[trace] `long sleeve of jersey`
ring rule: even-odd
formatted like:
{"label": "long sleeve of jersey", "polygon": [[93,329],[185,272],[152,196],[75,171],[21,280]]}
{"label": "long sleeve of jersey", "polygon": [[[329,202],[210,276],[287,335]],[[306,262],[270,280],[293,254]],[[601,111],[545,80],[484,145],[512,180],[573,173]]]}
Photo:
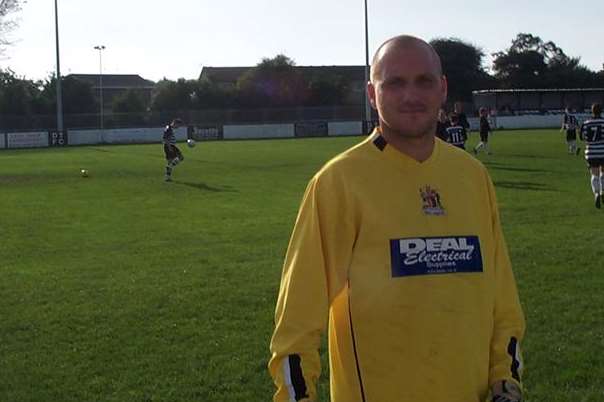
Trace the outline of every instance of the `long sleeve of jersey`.
{"label": "long sleeve of jersey", "polygon": [[321,371],[319,353],[321,335],[327,324],[330,303],[345,284],[345,268],[349,262],[354,240],[351,220],[345,200],[337,200],[337,192],[332,189],[342,184],[328,176],[317,176],[311,180],[306,190],[286,255],[275,315],[275,329],[270,347],[272,355],[269,365],[269,369],[277,388],[273,401],[316,401],[316,383]]}
{"label": "long sleeve of jersey", "polygon": [[508,253],[501,227],[494,189],[491,179],[487,176],[487,182],[493,218],[493,227],[496,251],[495,249],[495,289],[494,326],[491,344],[490,361],[489,384],[491,385],[500,380],[511,380],[521,386],[522,362],[520,346],[525,330],[525,322],[519,299]]}

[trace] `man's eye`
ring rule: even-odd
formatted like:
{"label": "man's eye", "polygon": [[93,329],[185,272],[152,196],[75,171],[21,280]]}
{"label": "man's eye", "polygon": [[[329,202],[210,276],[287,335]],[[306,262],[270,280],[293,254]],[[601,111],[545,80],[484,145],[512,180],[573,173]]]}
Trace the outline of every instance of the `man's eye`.
{"label": "man's eye", "polygon": [[419,87],[426,88],[430,88],[434,86],[435,85],[435,81],[432,79],[428,77],[422,77],[424,78],[420,78],[417,80],[417,84]]}
{"label": "man's eye", "polygon": [[405,82],[402,80],[394,79],[396,80],[390,80],[385,82],[384,85],[388,88],[398,88],[403,87],[405,86]]}

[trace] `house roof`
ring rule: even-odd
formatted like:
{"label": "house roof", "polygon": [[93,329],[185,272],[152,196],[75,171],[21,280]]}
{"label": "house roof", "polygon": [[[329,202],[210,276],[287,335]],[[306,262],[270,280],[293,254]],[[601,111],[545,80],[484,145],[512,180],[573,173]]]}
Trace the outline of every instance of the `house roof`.
{"label": "house roof", "polygon": [[[102,77],[103,88],[128,89],[132,88],[147,89],[153,88],[155,84],[154,82],[143,78],[139,75],[131,74],[103,74]],[[71,74],[66,76],[67,77],[75,78],[89,83],[96,88],[99,86],[99,74]]]}
{"label": "house roof", "polygon": [[[349,81],[365,81],[365,66],[295,66],[294,69],[299,72],[308,77],[318,74],[328,74],[337,75]],[[207,79],[219,83],[236,83],[241,76],[254,67],[210,67],[203,67],[200,75],[200,79]]]}

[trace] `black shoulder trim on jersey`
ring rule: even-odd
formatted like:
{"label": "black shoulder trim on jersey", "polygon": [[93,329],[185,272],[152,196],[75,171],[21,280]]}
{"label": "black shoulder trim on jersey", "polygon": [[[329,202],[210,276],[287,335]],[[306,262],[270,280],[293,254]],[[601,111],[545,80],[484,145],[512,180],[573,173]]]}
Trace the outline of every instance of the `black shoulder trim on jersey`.
{"label": "black shoulder trim on jersey", "polygon": [[291,381],[295,394],[295,400],[298,401],[304,398],[308,398],[307,389],[305,381],[303,375],[301,365],[301,360],[300,356],[296,354],[288,355],[289,365],[290,365]]}
{"label": "black shoulder trim on jersey", "polygon": [[520,362],[517,358],[517,353],[518,343],[517,338],[511,337],[508,347],[507,352],[511,356],[512,360],[511,368],[512,376],[515,379],[519,382],[521,381],[519,373]]}
{"label": "black shoulder trim on jersey", "polygon": [[374,139],[373,144],[381,151],[383,151],[385,148],[387,144],[387,141],[382,137],[384,136],[379,135]]}
{"label": "black shoulder trim on jersey", "polygon": [[[348,307],[350,326],[352,342],[355,362],[360,389],[361,398],[362,402],[366,402],[364,388],[360,368],[357,351],[353,325],[351,308],[350,293],[350,282],[348,285]],[[387,143],[383,140],[385,145]],[[382,138],[381,136],[377,138]]]}

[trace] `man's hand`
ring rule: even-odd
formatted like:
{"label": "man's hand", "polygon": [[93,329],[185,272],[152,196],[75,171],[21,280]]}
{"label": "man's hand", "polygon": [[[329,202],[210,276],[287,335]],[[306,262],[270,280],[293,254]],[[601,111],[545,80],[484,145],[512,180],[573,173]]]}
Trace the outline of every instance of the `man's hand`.
{"label": "man's hand", "polygon": [[522,399],[522,393],[519,387],[514,383],[510,381],[503,380],[494,384],[491,388],[492,393],[493,397],[492,402],[520,402]]}

